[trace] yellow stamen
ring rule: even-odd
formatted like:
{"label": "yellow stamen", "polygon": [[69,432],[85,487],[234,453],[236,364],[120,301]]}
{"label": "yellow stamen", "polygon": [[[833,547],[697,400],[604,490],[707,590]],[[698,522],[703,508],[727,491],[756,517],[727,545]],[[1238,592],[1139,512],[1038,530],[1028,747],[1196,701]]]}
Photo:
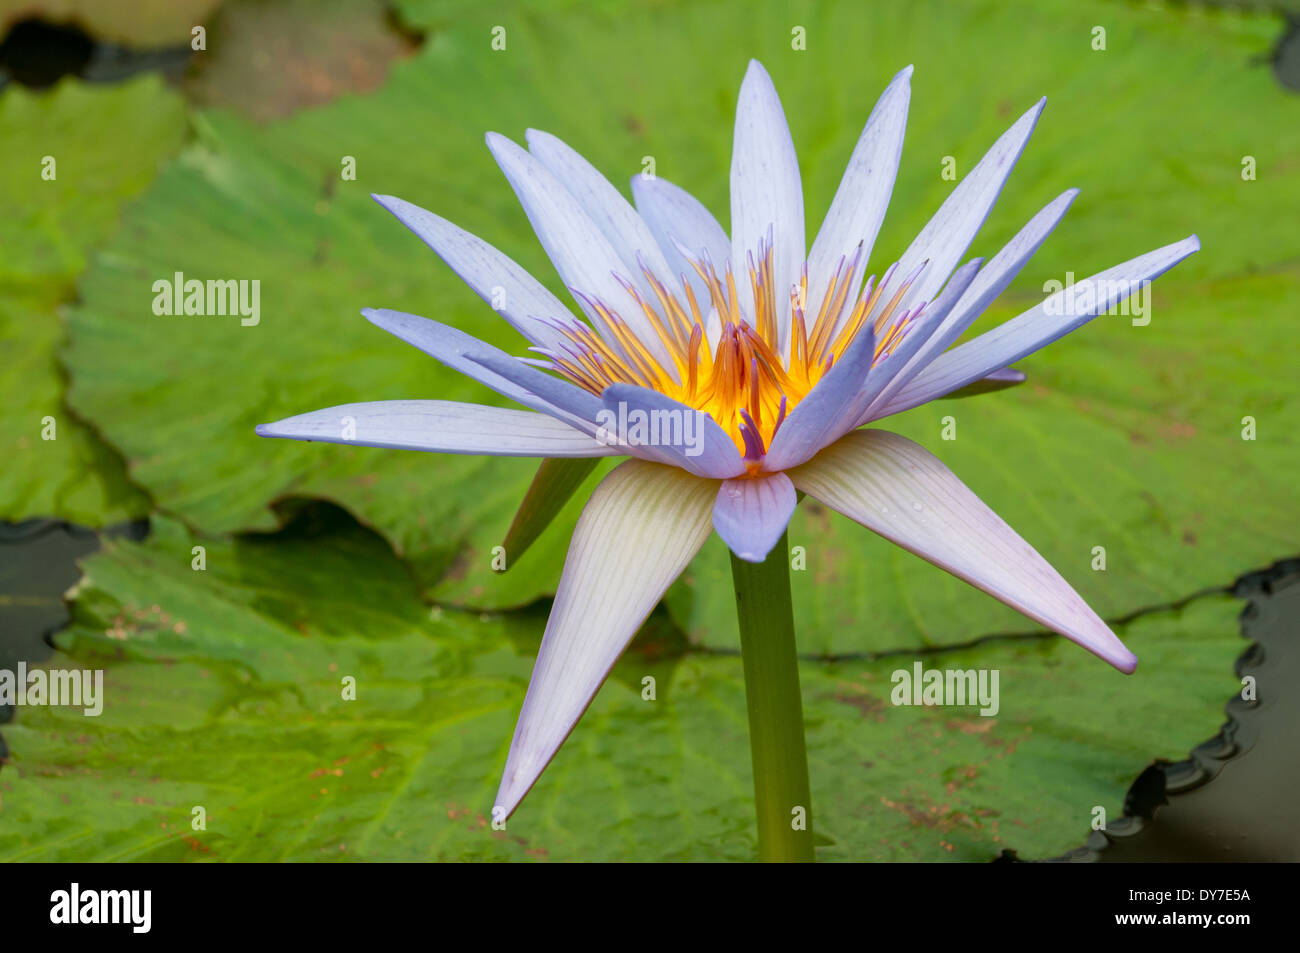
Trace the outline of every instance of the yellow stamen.
{"label": "yellow stamen", "polygon": [[797,284],[788,289],[792,332],[783,355],[776,301],[786,299],[786,292],[776,287],[773,246],[767,241],[760,243],[757,260],[748,256],[754,315],[741,313],[734,274],[728,266],[720,276],[710,262],[689,261],[706,288],[722,329],[711,343],[705,328],[707,318],[689,283],[684,283],[684,300],[646,269],[642,271],[655,300],[647,300],[629,281],[624,284],[672,362],[665,367],[619,315],[601,301],[587,301],[602,332],[583,327],[563,331],[573,346],[551,357],[553,370],[597,396],[614,383],[629,383],[652,388],[681,403],[709,414],[745,453],[748,446],[740,431],[747,413],[761,447],[767,448],[781,423],[870,324],[875,335],[874,363],[893,352],[920,311],[895,313],[916,275],[901,283],[886,305],[880,306],[885,282],[869,287],[854,300],[842,322],[858,264],[856,255],[846,257],[836,268],[812,324],[808,326],[808,279],[806,265]]}

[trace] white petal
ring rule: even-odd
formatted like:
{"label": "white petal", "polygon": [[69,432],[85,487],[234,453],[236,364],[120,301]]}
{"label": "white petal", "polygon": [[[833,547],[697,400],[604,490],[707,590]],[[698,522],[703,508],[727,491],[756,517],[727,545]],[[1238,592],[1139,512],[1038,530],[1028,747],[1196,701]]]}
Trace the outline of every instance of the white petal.
{"label": "white petal", "polygon": [[565,305],[522,267],[488,243],[431,212],[392,196],[372,195],[375,200],[393,214],[443,259],[446,264],[487,303],[495,308],[500,303],[499,311],[513,327],[533,343],[547,347],[567,340],[558,330],[538,318],[555,320],[567,325],[579,323]]}
{"label": "white petal", "polygon": [[617,467],[597,486],[579,519],[512,743],[493,815],[508,816],[530,789],[582,715],[616,661],[663,594],[699,550],[711,532],[710,517],[719,482],[694,477],[676,469],[633,459]]}
{"label": "white petal", "polygon": [[[665,347],[640,307],[616,276],[631,282],[633,275],[599,227],[565,186],[536,158],[508,139],[495,133],[488,133],[487,140],[489,147],[517,195],[539,239],[566,285],[572,290],[599,300],[622,318],[641,342],[659,359],[670,374],[677,373]],[[579,298],[585,312],[594,319],[593,311]],[[606,337],[619,352],[622,345]],[[604,333],[603,325],[595,320],[597,329]]]}
{"label": "white petal", "polygon": [[[689,250],[698,262],[706,257],[720,267],[730,260],[731,245],[726,233],[708,209],[688,192],[662,178],[637,175],[631,178],[631,187],[637,208],[663,252],[674,277],[685,275],[699,306],[707,315],[710,309],[710,299],[707,287],[694,268],[678,249],[677,242]],[[716,337],[711,337],[710,342],[716,344]]]}
{"label": "white petal", "polygon": [[863,274],[890,200],[899,165],[908,113],[912,67],[908,66],[895,76],[876,104],[855,147],[829,210],[808,255],[808,306],[815,316],[842,256],[852,256],[860,243],[862,247],[856,275],[848,300],[856,300]]}
{"label": "white petal", "polygon": [[648,301],[654,302],[653,291],[642,274],[638,255],[662,282],[670,280],[673,274],[650,229],[633,207],[604,176],[581,155],[557,137],[531,128],[525,133],[529,149],[565,186],[601,231],[622,260],[627,273]]}
{"label": "white petal", "polygon": [[1124,672],[1132,672],[1137,659],[1058,573],[932,454],[906,438],[881,430],[859,430],[851,433],[790,474],[795,486],[837,511],[986,592],[1044,626],[1072,640]]}
{"label": "white petal", "polygon": [[739,558],[751,562],[763,562],[786,530],[797,504],[797,494],[789,478],[783,473],[774,473],[765,476],[725,480],[719,489],[713,510],[713,524],[720,537]]}
{"label": "white petal", "polygon": [[1071,188],[1041,210],[983,267],[940,325],[873,401],[859,421],[863,423],[874,418],[873,410],[883,406],[910,381],[949,347],[1005,289],[1046,239],[1061,219],[1079,191]]}
{"label": "white petal", "polygon": [[1045,104],[1045,97],[1022,116],[997,141],[955,188],[900,259],[894,276],[884,289],[883,300],[889,300],[901,281],[922,262],[928,260],[930,264],[908,291],[900,305],[906,307],[932,298],[964,255],[990,212],[1005,182],[1021,153]]}
{"label": "white petal", "polygon": [[415,450],[443,453],[533,457],[593,457],[615,455],[623,452],[599,442],[563,422],[546,414],[468,403],[437,400],[394,400],[345,404],[286,418],[274,423],[259,425],[255,430],[261,436],[374,447]]}
{"label": "white petal", "polygon": [[[1145,282],[1152,280],[1199,249],[1199,239],[1195,235],[1103,271],[1050,296],[1034,308],[939,356],[889,400],[870,412],[873,420],[920,405],[973,382],[1034,352],[1081,326],[1126,298]],[[1086,307],[1071,306],[1074,296],[1085,286],[1096,291],[1093,303]]]}
{"label": "white petal", "polygon": [[748,255],[756,257],[760,240],[765,240],[771,230],[774,242],[775,300],[779,317],[780,353],[786,353],[791,322],[789,292],[801,274],[806,245],[802,189],[797,157],[779,97],[765,68],[752,59],[741,87],[737,109],[731,171],[731,227],[732,263],[739,299],[746,315],[754,315],[752,290],[748,275]]}
{"label": "white petal", "polygon": [[595,434],[597,427],[595,420],[601,409],[600,399],[571,383],[528,365],[490,345],[459,330],[419,316],[383,309],[366,308],[361,312],[369,321],[468,377],[527,407],[555,417],[588,434]]}

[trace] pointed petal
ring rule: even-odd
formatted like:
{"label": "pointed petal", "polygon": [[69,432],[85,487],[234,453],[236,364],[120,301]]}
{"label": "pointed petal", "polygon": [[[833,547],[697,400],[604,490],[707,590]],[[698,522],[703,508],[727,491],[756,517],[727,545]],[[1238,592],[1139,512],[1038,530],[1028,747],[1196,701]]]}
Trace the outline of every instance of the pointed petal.
{"label": "pointed petal", "polygon": [[710,299],[706,285],[677,247],[678,242],[691,251],[698,261],[706,257],[720,265],[730,260],[731,245],[726,233],[706,207],[685,190],[661,178],[636,175],[631,178],[631,187],[637,208],[663,252],[673,276],[685,276],[701,309],[708,309]]}
{"label": "pointed petal", "polygon": [[551,415],[588,434],[595,432],[594,420],[601,407],[599,399],[574,385],[526,365],[494,347],[456,329],[422,317],[384,309],[363,309],[362,314],[376,325],[454,369],[527,407]]}
{"label": "pointed petal", "polygon": [[[724,480],[744,472],[745,464],[734,442],[708,414],[685,405],[659,392],[635,385],[615,384],[603,391],[602,399],[606,413],[599,419],[606,435],[602,439],[617,438],[619,452],[681,468],[700,477]],[[642,438],[630,427],[624,433],[622,422],[627,421],[634,425],[642,420],[648,431]]]}
{"label": "pointed petal", "polygon": [[[638,304],[616,277],[620,276],[629,281],[635,277],[601,230],[566,187],[536,158],[508,139],[495,133],[489,133],[486,142],[519,199],[541,243],[567,286],[587,296],[596,298],[619,315],[643,344],[673,373],[675,368],[663,343]],[[585,303],[578,299],[589,316],[593,316]]]}
{"label": "pointed petal", "polygon": [[542,461],[518,509],[502,545],[506,555],[506,571],[516,563],[550,524],[596,466],[599,461],[591,458],[575,459],[549,458]]}
{"label": "pointed petal", "polygon": [[578,523],[514,736],[495,804],[494,816],[509,816],[530,789],[582,715],[619,656],[670,584],[680,575],[711,533],[710,513],[718,484],[696,478],[677,469],[635,460],[618,466],[597,486]]}
{"label": "pointed petal", "polygon": [[832,276],[842,256],[853,254],[858,245],[863,245],[858,270],[848,301],[856,300],[861,280],[891,197],[901,156],[910,98],[910,78],[913,68],[909,65],[895,76],[874,107],[855,147],[829,210],[808,255],[808,303],[814,314],[825,296]]}
{"label": "pointed petal", "polygon": [[863,422],[872,419],[872,412],[876,406],[882,406],[948,348],[984,311],[1005,289],[1046,239],[1064,215],[1079,191],[1071,188],[1043,208],[983,268],[937,329],[873,401],[863,416]]}
{"label": "pointed petal", "polygon": [[781,354],[788,344],[790,325],[789,290],[799,279],[805,255],[806,243],[802,189],[797,158],[782,106],[768,73],[757,61],[751,60],[739,93],[731,169],[731,258],[739,298],[747,315],[754,315],[752,290],[748,277],[748,255],[757,255],[758,244],[772,231],[775,245],[774,268]]}
{"label": "pointed petal", "polygon": [[888,300],[904,277],[923,261],[931,262],[921,278],[909,289],[900,306],[910,306],[933,297],[965,253],[986,219],[1021,153],[1045,104],[1045,98],[1040,100],[1008,129],[955,188],[900,259],[893,278],[884,291],[884,299]]}
{"label": "pointed petal", "polygon": [[260,436],[363,446],[459,454],[536,457],[595,457],[617,455],[624,452],[602,443],[547,414],[491,406],[440,400],[392,400],[345,404],[287,418],[255,428]]}
{"label": "pointed petal", "polygon": [[395,216],[430,248],[491,307],[503,302],[498,312],[518,331],[534,344],[550,347],[567,339],[554,327],[539,318],[543,318],[569,325],[580,324],[564,304],[523,268],[488,243],[431,212],[392,196],[372,195],[375,200]]}
{"label": "pointed petal", "polygon": [[726,480],[719,489],[713,510],[713,524],[720,537],[739,558],[751,562],[763,562],[787,528],[797,501],[794,485],[784,473],[773,473],[762,477]]}
{"label": "pointed petal", "polygon": [[[1194,235],[1182,241],[1168,245],[1092,276],[1047,298],[1036,307],[957,347],[940,355],[909,383],[878,408],[872,408],[870,418],[876,419],[914,407],[947,394],[1023,358],[1081,326],[1126,298],[1144,282],[1152,280],[1199,249],[1199,239]],[[1085,307],[1072,307],[1073,296],[1085,283],[1096,292],[1092,304]]]}
{"label": "pointed petal", "polygon": [[628,277],[640,288],[647,299],[653,301],[653,291],[642,275],[638,255],[662,282],[673,277],[665,258],[646,223],[632,206],[605,177],[581,155],[557,137],[539,130],[529,129],[526,133],[529,151],[541,161],[569,191],[604,235],[622,261]]}
{"label": "pointed petal", "polygon": [[880,430],[859,430],[848,435],[790,474],[795,486],[826,505],[984,591],[1046,627],[1061,634],[1125,672],[1133,671],[1137,659],[1053,568],[955,476],[936,456],[906,438]]}
{"label": "pointed petal", "polygon": [[982,259],[973,259],[957,271],[939,296],[928,305],[917,326],[911,329],[892,353],[873,365],[875,345],[869,326],[861,332],[841,358],[794,409],[777,432],[764,462],[764,468],[771,471],[782,470],[800,464],[856,426],[866,409],[889,383],[897,369],[903,367],[966,291],[980,270]]}

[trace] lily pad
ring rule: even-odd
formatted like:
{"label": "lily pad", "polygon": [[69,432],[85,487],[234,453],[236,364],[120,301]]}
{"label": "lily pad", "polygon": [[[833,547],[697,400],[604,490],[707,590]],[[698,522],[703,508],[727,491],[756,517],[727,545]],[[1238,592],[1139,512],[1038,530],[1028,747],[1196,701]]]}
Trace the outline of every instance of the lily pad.
{"label": "lily pad", "polygon": [[[193,536],[164,518],[146,544],[112,541],[89,560],[52,667],[104,669],[104,706],[97,718],[64,707],[24,707],[4,734],[11,754],[0,773],[0,860],[52,860],[650,859],[743,860],[754,856],[746,717],[740,659],[688,649],[657,620],[657,638],[640,638],[505,831],[491,830],[491,802],[544,621],[544,611],[490,616],[424,607],[415,584],[385,543],[334,508],[307,507],[281,533],[226,541]],[[1031,857],[1060,853],[1077,843],[1099,805],[1118,818],[1127,782],[1154,756],[1178,757],[1217,725],[1239,647],[1231,600],[1218,598],[1132,623],[1125,635],[1152,664],[1131,679],[1105,670],[1069,644],[1042,638],[988,642],[954,653],[801,666],[821,859],[990,860],[1006,847]],[[998,670],[999,712],[984,718],[973,709],[892,706],[892,672],[914,666]]]}
{"label": "lily pad", "polygon": [[[785,4],[613,6],[592,12],[509,5],[437,21],[427,4],[405,6],[408,22],[439,27],[415,59],[395,65],[384,88],[259,128],[222,111],[200,114],[198,139],[130,215],[130,225],[94,268],[72,322],[72,401],[132,463],[132,474],[166,510],[211,533],[273,527],[272,500],[301,495],[336,501],[378,530],[409,560],[426,591],[445,603],[485,607],[521,606],[554,589],[577,499],[514,571],[499,577],[491,563],[535,467],[527,462],[437,458],[406,452],[257,441],[253,424],[347,401],[431,397],[492,402],[498,399],[363,322],[356,309],[380,305],[430,315],[523,354],[523,344],[433,256],[365,196],[371,191],[400,194],[482,235],[563,293],[482,141],[486,128],[519,137],[529,124],[560,134],[620,184],[654,158],[656,172],[696,192],[724,221],[735,92],[748,57],[763,58],[784,97],[799,150],[811,220],[825,209],[876,94],[901,64],[916,62],[912,115],[897,189],[878,247],[881,259],[900,252],[954,184],[941,176],[948,155],[962,174],[1022,108],[1047,93],[1050,107],[972,254],[990,254],[1042,205],[1070,185],[1084,189],[1071,214],[977,332],[1039,300],[1045,282],[1090,273],[1196,230],[1205,250],[1158,283],[1150,325],[1106,317],[1023,365],[1033,382],[1012,392],[914,410],[898,427],[937,451],[1109,616],[1162,601],[1293,551],[1294,406],[1268,375],[1286,373],[1287,313],[1300,298],[1294,268],[1300,236],[1277,217],[1296,197],[1292,169],[1300,159],[1300,102],[1279,88],[1262,62],[1277,27],[1269,18],[1020,0],[933,11],[915,3],[824,4],[793,15]],[[939,645],[1026,624],[981,594],[804,505],[791,536],[808,550],[808,571],[796,592],[807,651]],[[151,283],[180,271],[188,277],[261,280],[261,323],[243,328],[237,317],[157,317],[150,311]],[[732,645],[730,594],[715,544],[669,601],[675,619],[703,644]],[[939,441],[940,418],[957,417],[958,440]],[[1240,440],[1243,416],[1257,418],[1258,440]],[[1107,547],[1107,571],[1091,570],[1093,547]],[[1106,26],[1106,50],[1093,50],[1094,25]],[[793,49],[794,27],[806,28],[807,50]],[[505,50],[493,49],[493,27],[505,27]],[[1247,480],[1249,503],[1227,511]],[[349,156],[356,160],[356,180],[341,178]]]}
{"label": "lily pad", "polygon": [[56,358],[64,333],[60,312],[92,250],[112,232],[123,207],[149,185],[161,161],[180,146],[185,123],[179,98],[154,77],[111,87],[88,87],[66,80],[50,93],[36,94],[14,87],[0,96],[0,138],[7,144],[0,156],[0,202],[8,212],[0,219],[0,242],[6,250],[0,265],[0,332],[6,357],[0,368],[0,401],[7,410],[0,420],[0,444],[6,459],[0,474],[0,519],[20,520],[30,516],[56,516],[98,527],[145,514],[148,499],[128,482],[121,459],[63,405],[65,378]]}

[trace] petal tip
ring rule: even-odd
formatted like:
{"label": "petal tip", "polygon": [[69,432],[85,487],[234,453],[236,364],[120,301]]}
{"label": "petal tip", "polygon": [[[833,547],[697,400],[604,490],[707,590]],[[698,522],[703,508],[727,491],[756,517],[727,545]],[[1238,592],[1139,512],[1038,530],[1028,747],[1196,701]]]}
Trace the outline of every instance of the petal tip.
{"label": "petal tip", "polygon": [[1103,625],[1102,629],[1091,638],[1081,639],[1074,636],[1067,636],[1122,673],[1131,675],[1137,666],[1138,658],[1109,628]]}
{"label": "petal tip", "polygon": [[1135,670],[1137,666],[1138,660],[1137,656],[1130,651],[1126,650],[1123,654],[1111,659],[1107,659],[1115,668],[1124,674],[1132,674]]}
{"label": "petal tip", "polygon": [[362,316],[372,324],[390,333],[395,333],[393,329],[400,326],[402,322],[400,313],[384,309],[371,308],[367,307],[361,310]]}
{"label": "petal tip", "polygon": [[528,792],[528,788],[518,791],[518,783],[503,779],[497,794],[492,804],[490,816],[494,821],[507,821],[513,815]]}
{"label": "petal tip", "polygon": [[489,150],[499,159],[502,152],[508,152],[512,146],[516,149],[520,148],[510,139],[499,133],[492,131],[485,133],[485,142]]}
{"label": "petal tip", "polygon": [[759,60],[751,58],[748,63],[744,79],[742,83],[742,89],[754,82],[761,82],[765,85],[770,87],[774,86],[769,73],[764,66]]}
{"label": "petal tip", "polygon": [[1017,124],[1027,124],[1030,131],[1034,129],[1045,107],[1047,100],[1046,96],[1043,96],[1032,105],[1021,117]]}

